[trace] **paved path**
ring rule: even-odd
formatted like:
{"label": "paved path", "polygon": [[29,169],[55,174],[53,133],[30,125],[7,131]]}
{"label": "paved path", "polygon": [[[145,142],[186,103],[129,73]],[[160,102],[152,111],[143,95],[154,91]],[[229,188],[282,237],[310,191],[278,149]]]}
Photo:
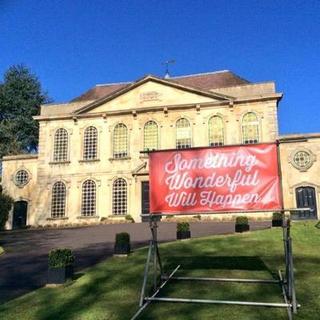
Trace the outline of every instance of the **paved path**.
{"label": "paved path", "polygon": [[[76,266],[75,270],[78,271],[93,265],[102,260],[112,255],[115,236],[116,233],[124,231],[130,233],[133,249],[147,244],[150,237],[149,227],[147,223],[135,223],[133,224],[125,224],[103,225],[81,228],[65,229],[31,230],[12,231],[0,232],[0,245],[5,248],[6,254],[0,256],[0,303],[4,302],[31,291],[42,286],[46,283],[47,269],[47,256],[49,251],[53,248],[62,248],[66,247],[74,250],[76,257]],[[216,234],[225,234],[234,232],[234,223],[226,222],[222,223],[212,222],[204,223],[191,223],[191,229],[192,237],[198,237]],[[159,223],[158,239],[162,242],[175,240],[176,223]],[[251,224],[251,229],[254,230],[269,227],[270,222],[257,222]]]}

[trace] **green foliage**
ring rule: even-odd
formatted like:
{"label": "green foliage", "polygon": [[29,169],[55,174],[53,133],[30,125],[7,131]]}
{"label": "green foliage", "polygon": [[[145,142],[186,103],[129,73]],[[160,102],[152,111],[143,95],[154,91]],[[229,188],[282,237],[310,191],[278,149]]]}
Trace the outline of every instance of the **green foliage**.
{"label": "green foliage", "polygon": [[281,212],[274,212],[272,218],[272,220],[283,220],[284,216],[285,215]]}
{"label": "green foliage", "polygon": [[236,220],[235,224],[238,225],[248,225],[248,218],[245,216],[239,216],[235,218],[237,219]]}
{"label": "green foliage", "polygon": [[130,244],[130,235],[128,233],[124,232],[122,233],[117,233],[116,236],[116,240],[115,238],[116,245],[125,245]]}
{"label": "green foliage", "polygon": [[4,229],[4,227],[8,219],[9,213],[13,204],[13,199],[8,195],[4,193],[0,193],[0,230]]}
{"label": "green foliage", "polygon": [[188,222],[179,222],[181,223],[177,223],[177,231],[179,232],[183,232],[190,231],[190,226]]}
{"label": "green foliage", "polygon": [[22,65],[13,65],[5,72],[3,81],[0,85],[0,159],[5,155],[36,151],[38,142],[38,123],[32,117],[39,114],[41,104],[48,103],[49,99],[42,89],[38,78],[26,67]]}
{"label": "green foliage", "polygon": [[135,222],[135,221],[132,216],[128,214],[128,215],[125,216],[125,220],[130,221],[133,223]]}
{"label": "green foliage", "polygon": [[49,252],[48,263],[49,267],[52,268],[62,268],[73,264],[75,260],[75,258],[71,250],[69,249],[54,249]]}
{"label": "green foliage", "polygon": [[[86,270],[84,274],[71,284],[55,288],[41,288],[22,296],[0,304],[0,319],[11,320],[56,320],[69,320],[77,319],[81,320],[106,319],[118,320],[129,319],[135,314],[138,308],[139,293],[141,289],[141,277],[143,273],[148,248],[144,247],[135,251],[128,259],[110,258]],[[180,263],[179,275],[193,277],[217,277],[270,279],[271,273],[283,267],[283,251],[282,230],[275,228],[237,235],[214,236],[194,239],[187,242],[173,242],[160,245],[160,252],[163,259],[164,272],[170,272]],[[320,243],[319,230],[314,227],[315,221],[293,223],[292,231],[297,298],[301,306],[294,320],[319,320],[320,303],[319,294],[320,281],[319,252]],[[265,308],[222,305],[218,307],[210,305],[152,303],[138,319],[154,319],[187,320],[196,319],[207,320],[217,319],[240,320],[253,320],[288,319],[286,308]],[[202,281],[200,286],[190,281],[169,281],[161,293],[162,297],[182,296],[188,298],[232,300],[283,302],[279,285],[222,283],[213,288],[211,283]]]}

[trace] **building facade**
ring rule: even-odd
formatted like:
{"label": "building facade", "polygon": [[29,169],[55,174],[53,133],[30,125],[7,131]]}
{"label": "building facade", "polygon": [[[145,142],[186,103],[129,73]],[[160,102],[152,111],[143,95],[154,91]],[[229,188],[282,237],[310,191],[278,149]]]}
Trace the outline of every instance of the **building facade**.
{"label": "building facade", "polygon": [[314,206],[310,216],[318,218],[316,207],[319,197],[320,185],[318,156],[320,135],[297,135],[279,136],[277,110],[282,94],[276,92],[274,82],[251,83],[227,70],[209,73],[164,79],[149,75],[134,82],[98,85],[66,104],[52,104],[42,106],[40,115],[34,118],[39,122],[39,146],[37,155],[8,156],[3,158],[2,184],[5,191],[11,195],[16,202],[7,227],[17,227],[25,224],[35,226],[94,223],[104,220],[118,220],[130,214],[136,222],[141,221],[140,214],[148,212],[148,160],[144,151],[158,149],[184,148],[206,146],[216,146],[280,141],[280,153],[284,202],[286,208],[301,206]]}

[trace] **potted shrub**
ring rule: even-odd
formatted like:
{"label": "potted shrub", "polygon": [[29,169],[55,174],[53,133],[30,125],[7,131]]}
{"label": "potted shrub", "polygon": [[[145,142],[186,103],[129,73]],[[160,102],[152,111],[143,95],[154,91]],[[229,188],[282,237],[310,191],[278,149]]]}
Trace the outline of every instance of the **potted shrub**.
{"label": "potted shrub", "polygon": [[272,227],[282,227],[283,224],[284,214],[280,212],[274,212],[272,218]]}
{"label": "potted shrub", "polygon": [[177,239],[189,239],[191,237],[190,226],[188,222],[179,222],[181,223],[177,223]]}
{"label": "potted shrub", "polygon": [[71,250],[69,249],[54,249],[49,252],[48,263],[49,266],[48,271],[48,284],[61,284],[65,283],[68,278],[72,278],[73,274],[73,266],[75,258]]}
{"label": "potted shrub", "polygon": [[249,231],[250,228],[249,227],[248,218],[245,216],[239,216],[236,218],[235,227],[235,232],[237,232],[241,233],[247,231]]}
{"label": "potted shrub", "polygon": [[134,223],[135,222],[133,218],[130,214],[129,214],[125,216],[125,220],[127,221],[131,221],[129,222]]}
{"label": "potted shrub", "polygon": [[129,254],[131,249],[130,242],[130,236],[128,233],[124,232],[122,233],[120,233],[116,234],[114,250],[114,254],[119,255],[125,255]]}

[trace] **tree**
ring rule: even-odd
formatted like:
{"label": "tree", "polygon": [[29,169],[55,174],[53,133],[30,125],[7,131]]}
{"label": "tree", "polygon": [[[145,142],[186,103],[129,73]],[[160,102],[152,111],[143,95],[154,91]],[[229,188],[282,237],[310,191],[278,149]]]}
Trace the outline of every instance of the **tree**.
{"label": "tree", "polygon": [[2,192],[2,188],[0,188],[0,230],[3,230],[8,219],[10,210],[11,210],[13,203],[13,199],[8,195]]}
{"label": "tree", "polygon": [[26,67],[22,65],[13,65],[5,72],[3,81],[0,85],[0,159],[5,155],[10,155],[22,153],[36,152],[38,143],[38,123],[32,117],[39,114],[41,104],[48,103],[49,99],[46,93],[42,90],[41,85],[37,77]]}

